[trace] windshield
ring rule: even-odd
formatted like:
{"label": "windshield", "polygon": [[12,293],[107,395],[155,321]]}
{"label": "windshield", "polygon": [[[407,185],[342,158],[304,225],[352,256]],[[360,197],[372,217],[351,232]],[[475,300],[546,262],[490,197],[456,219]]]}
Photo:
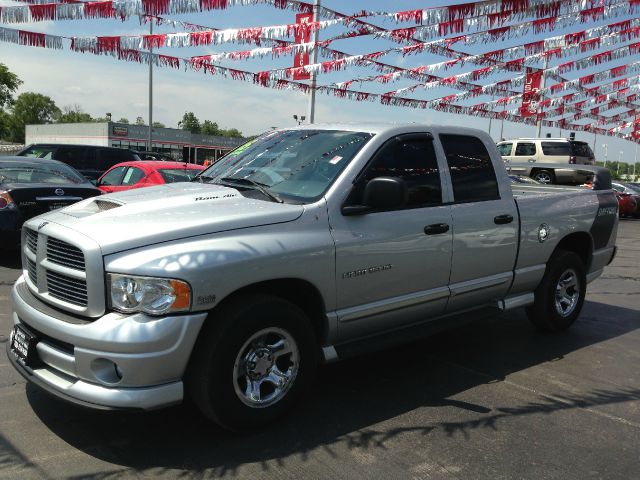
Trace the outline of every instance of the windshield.
{"label": "windshield", "polygon": [[312,201],[321,197],[338,175],[368,141],[374,136],[370,133],[332,130],[287,130],[268,133],[235,149],[202,173],[197,179],[208,180],[214,183],[232,183],[235,188],[247,188],[258,185],[279,198],[305,202]]}
{"label": "windshield", "polygon": [[0,182],[5,183],[36,183],[59,184],[81,184],[86,182],[87,180],[69,167],[63,164],[46,165],[10,166],[0,164]]}

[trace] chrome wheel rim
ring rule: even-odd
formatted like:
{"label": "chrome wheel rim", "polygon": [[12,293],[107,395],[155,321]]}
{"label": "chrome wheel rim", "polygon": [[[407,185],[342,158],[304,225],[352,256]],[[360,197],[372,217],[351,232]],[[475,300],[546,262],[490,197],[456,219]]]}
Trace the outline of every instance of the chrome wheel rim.
{"label": "chrome wheel rim", "polygon": [[547,173],[539,173],[534,176],[534,179],[541,183],[548,184],[552,183],[551,182],[551,176]]}
{"label": "chrome wheel rim", "polygon": [[555,288],[555,306],[557,313],[563,317],[566,317],[572,314],[576,307],[580,296],[580,286],[576,272],[572,269],[567,269],[560,277]]}
{"label": "chrome wheel rim", "polygon": [[254,334],[244,343],[237,356],[234,364],[233,377],[235,391],[239,399],[246,405],[253,408],[262,408],[270,406],[283,399],[294,382],[299,368],[299,352],[296,342],[288,332],[280,328],[270,327],[259,331]]}

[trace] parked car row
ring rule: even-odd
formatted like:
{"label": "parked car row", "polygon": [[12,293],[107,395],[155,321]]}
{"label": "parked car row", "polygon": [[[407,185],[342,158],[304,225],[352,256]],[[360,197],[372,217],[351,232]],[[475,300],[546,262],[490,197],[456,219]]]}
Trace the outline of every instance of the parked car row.
{"label": "parked car row", "polygon": [[[141,160],[137,152],[125,149],[91,146],[38,144],[29,146],[14,157],[1,157],[0,162],[0,248],[15,248],[19,244],[22,224],[27,220],[42,213],[67,206],[78,201],[101,194],[175,182],[188,182],[198,173],[203,170],[203,166],[172,161]],[[142,152],[144,158],[154,158],[153,152]]]}
{"label": "parked car row", "polygon": [[612,183],[612,187],[618,199],[619,205],[619,213],[620,217],[627,216],[640,217],[640,184],[626,183]]}

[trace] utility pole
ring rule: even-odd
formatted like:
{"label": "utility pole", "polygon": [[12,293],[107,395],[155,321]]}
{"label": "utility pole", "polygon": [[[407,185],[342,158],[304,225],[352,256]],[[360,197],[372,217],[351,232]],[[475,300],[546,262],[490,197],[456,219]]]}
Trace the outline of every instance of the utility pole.
{"label": "utility pole", "polygon": [[[488,131],[490,137],[491,136],[492,120],[492,116],[490,116],[489,119],[489,127]],[[492,103],[495,99],[495,92],[492,96]],[[493,109],[493,106],[492,107]]]}
{"label": "utility pole", "polygon": [[604,152],[604,167],[606,167],[607,162],[607,158],[608,148],[607,144],[603,144]]}
{"label": "utility pole", "polygon": [[[310,91],[308,117],[309,124],[314,124],[315,110],[316,84],[316,73],[312,71],[310,81]],[[319,33],[317,28],[315,28],[312,37],[314,44],[311,53],[310,64],[317,64],[318,53],[317,42],[318,44]],[[319,18],[320,0],[314,0],[313,11],[313,22],[318,22]]]}
{"label": "utility pole", "polygon": [[[544,65],[542,75],[540,88],[542,91],[545,87],[546,71],[548,67],[549,57],[545,55]],[[536,138],[541,138],[541,132],[542,120],[539,118],[537,118],[536,127]],[[539,105],[537,111],[538,115],[543,112]],[[545,98],[541,95],[539,98],[539,102]]]}
{"label": "utility pole", "polygon": [[[148,151],[153,151],[152,146],[152,126],[153,122],[152,118],[153,104],[153,71],[152,52],[152,48],[150,43],[148,61],[149,59],[149,120],[148,143]],[[153,33],[153,19],[149,18],[149,32],[151,36]]]}

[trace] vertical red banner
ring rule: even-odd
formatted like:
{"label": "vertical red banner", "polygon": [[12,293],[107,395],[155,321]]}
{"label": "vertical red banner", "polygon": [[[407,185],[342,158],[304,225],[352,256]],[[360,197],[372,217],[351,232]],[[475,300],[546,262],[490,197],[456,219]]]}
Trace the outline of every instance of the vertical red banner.
{"label": "vertical red banner", "polygon": [[[308,43],[310,40],[311,34],[309,29],[297,28],[295,34],[295,44]],[[309,52],[299,52],[294,55],[294,67],[299,67],[309,65]],[[299,14],[296,14],[296,24],[300,25],[310,23],[313,21],[313,14],[309,13],[303,13]],[[305,80],[310,78],[310,74],[306,72],[294,72],[293,80]]]}
{"label": "vertical red banner", "polygon": [[543,71],[527,67],[523,94],[523,98],[521,110],[521,116],[526,117],[536,115],[538,108],[540,87],[542,79]]}
{"label": "vertical red banner", "polygon": [[640,116],[637,116],[634,121],[632,133],[631,135],[634,140],[640,140]]}

